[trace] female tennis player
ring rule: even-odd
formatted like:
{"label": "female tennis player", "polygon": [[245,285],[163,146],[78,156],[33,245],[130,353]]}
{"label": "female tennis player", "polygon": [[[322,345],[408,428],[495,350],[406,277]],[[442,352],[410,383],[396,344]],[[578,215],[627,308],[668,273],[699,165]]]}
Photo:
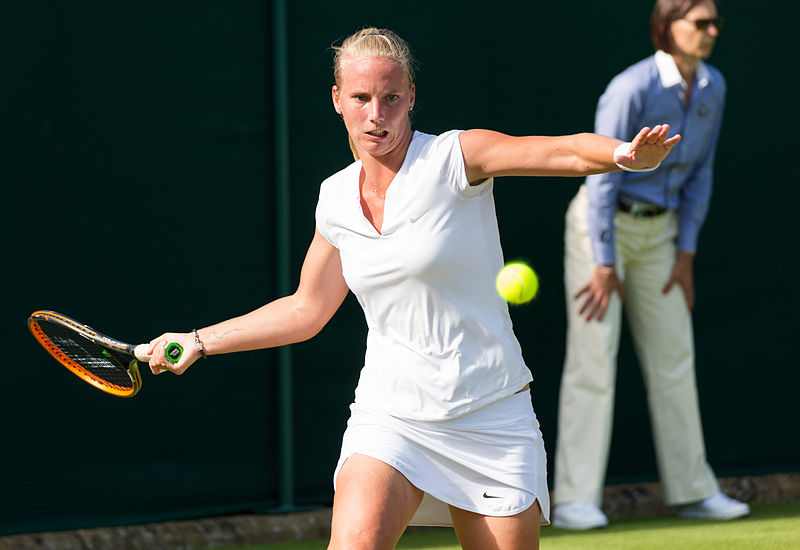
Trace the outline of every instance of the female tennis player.
{"label": "female tennis player", "polygon": [[[393,549],[408,524],[453,525],[464,549],[538,549],[540,525],[550,522],[545,451],[528,387],[532,379],[513,331],[507,304],[495,293],[494,280],[503,263],[492,191],[496,176],[582,176],[622,169],[634,170],[655,168],[681,137],[668,137],[669,126],[644,127],[630,144],[590,133],[558,137],[514,137],[487,130],[451,131],[435,136],[412,130],[409,115],[416,100],[412,59],[407,44],[390,30],[369,28],[356,32],[336,48],[332,101],[347,130],[356,161],[322,182],[316,213],[316,230],[303,265],[297,290],[252,312],[188,334],[167,333],[151,341],[151,371],[182,373],[200,356],[266,348],[307,340],[320,332],[351,290],[362,305],[368,326],[366,355],[334,477],[333,523],[329,549]],[[176,341],[187,351],[174,366],[164,356],[164,343]]]}

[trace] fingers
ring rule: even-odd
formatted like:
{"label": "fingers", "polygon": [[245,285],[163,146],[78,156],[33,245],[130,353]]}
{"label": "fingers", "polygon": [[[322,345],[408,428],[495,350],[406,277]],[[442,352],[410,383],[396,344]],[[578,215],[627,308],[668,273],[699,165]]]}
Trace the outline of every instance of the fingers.
{"label": "fingers", "polygon": [[585,295],[585,298],[578,309],[578,315],[584,318],[587,323],[595,318],[598,322],[602,321],[611,302],[614,292],[617,292],[620,300],[624,300],[624,287],[619,280],[617,275],[613,272],[610,275],[596,270],[593,274],[588,284],[581,288],[578,292],[573,295],[573,299],[577,300]]}
{"label": "fingers", "polygon": [[675,134],[674,136],[668,139],[664,142],[664,146],[670,148],[671,148],[678,143],[681,139],[681,135],[679,134]]}
{"label": "fingers", "polygon": [[668,124],[664,124],[662,125],[657,125],[650,130],[646,136],[644,142],[645,143],[653,145],[663,145],[667,137],[670,128]]}
{"label": "fingers", "polygon": [[638,133],[631,142],[631,146],[630,149],[633,150],[645,142],[647,138],[651,131],[649,127],[643,127]]}
{"label": "fingers", "polygon": [[645,139],[645,143],[653,145],[658,144],[660,138],[663,141],[661,137],[663,128],[661,125],[656,125],[648,134]]}
{"label": "fingers", "polygon": [[150,347],[149,353],[151,356],[149,362],[149,366],[151,371],[155,376],[167,370],[159,366],[159,365],[165,361],[165,342],[161,341],[152,341]]}
{"label": "fingers", "polygon": [[[194,361],[196,353],[193,346],[188,346],[186,341],[187,335],[183,334],[167,333],[152,341],[150,345],[150,352],[151,356],[149,362],[151,372],[156,375],[166,372],[171,372],[177,375],[183,374]],[[166,357],[166,350],[167,342],[179,342],[183,348],[184,352],[180,360],[176,363],[169,361]]]}
{"label": "fingers", "polygon": [[595,308],[595,299],[593,294],[591,290],[591,286],[592,285],[588,284],[580,289],[573,297],[574,300],[577,300],[586,293],[586,297],[579,309],[578,312],[581,317],[588,309],[590,318]]}
{"label": "fingers", "polygon": [[630,143],[627,152],[623,154],[619,145],[613,155],[614,162],[619,166],[632,171],[646,171],[655,169],[669,153],[672,147],[681,140],[681,136],[677,134],[669,138],[670,124],[660,124],[651,128],[647,127],[642,128]]}
{"label": "fingers", "polygon": [[[609,301],[608,297],[604,297],[595,309],[596,313],[596,318],[597,322],[601,322],[603,319],[608,307]],[[591,317],[587,317],[587,322],[591,320]]]}
{"label": "fingers", "polygon": [[573,298],[577,300],[582,295],[588,292],[588,295],[581,305],[578,311],[579,316],[585,316],[585,320],[588,322],[592,320],[592,318],[596,317],[597,321],[601,321],[608,306],[609,300],[608,296],[601,294],[596,295],[591,292],[589,286],[587,286],[580,290]]}
{"label": "fingers", "polygon": [[695,297],[693,285],[682,281],[673,276],[669,280],[662,289],[662,294],[664,295],[668,294],[676,282],[678,284],[682,292],[688,309],[692,312],[694,305]]}
{"label": "fingers", "polygon": [[584,294],[590,290],[590,284],[589,286],[588,284],[583,287],[574,295],[573,294],[573,299],[577,299]]}
{"label": "fingers", "polygon": [[635,149],[639,146],[647,144],[654,145],[663,145],[670,148],[679,142],[681,138],[679,134],[677,134],[671,138],[667,139],[670,128],[670,124],[659,124],[652,128],[646,127],[642,128],[631,142],[631,149]]}
{"label": "fingers", "polygon": [[607,300],[602,298],[599,300],[595,300],[592,305],[592,308],[588,312],[585,317],[585,321],[590,322],[594,316],[599,323],[603,317],[607,307]]}
{"label": "fingers", "polygon": [[686,300],[687,307],[689,311],[693,311],[694,303],[694,294],[693,289],[689,289],[682,287],[685,300]]}
{"label": "fingers", "polygon": [[[590,296],[586,298],[586,299],[581,306],[578,311],[579,315],[583,315],[591,306],[593,310],[594,303],[594,299]],[[590,316],[591,314],[591,309],[590,311]]]}

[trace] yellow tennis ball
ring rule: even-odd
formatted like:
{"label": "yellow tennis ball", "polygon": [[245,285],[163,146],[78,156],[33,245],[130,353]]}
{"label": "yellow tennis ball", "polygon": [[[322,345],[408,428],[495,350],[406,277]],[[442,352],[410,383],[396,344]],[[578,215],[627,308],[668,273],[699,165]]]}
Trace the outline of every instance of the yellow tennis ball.
{"label": "yellow tennis ball", "polygon": [[539,285],[538,278],[536,274],[532,268],[524,262],[512,262],[507,264],[498,274],[496,278],[496,288],[501,297],[511,304],[522,304],[528,302],[537,294]]}

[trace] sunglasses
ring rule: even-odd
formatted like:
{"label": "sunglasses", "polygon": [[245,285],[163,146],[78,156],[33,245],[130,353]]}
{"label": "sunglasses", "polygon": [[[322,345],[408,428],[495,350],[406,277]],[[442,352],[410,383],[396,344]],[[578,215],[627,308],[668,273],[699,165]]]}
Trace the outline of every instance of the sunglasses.
{"label": "sunglasses", "polygon": [[711,18],[705,19],[690,19],[682,18],[688,21],[694,23],[696,29],[700,31],[705,31],[712,23],[718,31],[721,31],[724,25],[724,19],[720,16],[712,19]]}

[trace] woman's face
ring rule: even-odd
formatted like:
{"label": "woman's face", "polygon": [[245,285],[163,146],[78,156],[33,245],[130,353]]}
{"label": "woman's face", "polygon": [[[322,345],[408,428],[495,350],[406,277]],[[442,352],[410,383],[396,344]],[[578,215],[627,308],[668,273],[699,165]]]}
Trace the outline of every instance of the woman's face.
{"label": "woman's face", "polygon": [[407,144],[407,139],[411,132],[408,113],[414,103],[416,89],[410,83],[406,73],[398,62],[383,57],[365,57],[344,60],[341,70],[339,86],[333,86],[332,95],[334,106],[341,114],[348,132],[358,148],[367,154],[378,157],[388,154]]}
{"label": "woman's face", "polygon": [[673,39],[674,47],[673,54],[696,59],[707,59],[711,54],[716,39],[719,35],[719,29],[715,23],[711,23],[704,29],[698,29],[695,22],[701,20],[716,20],[717,16],[716,5],[709,0],[698,4],[688,11],[683,18],[673,21],[670,25],[670,31]]}

